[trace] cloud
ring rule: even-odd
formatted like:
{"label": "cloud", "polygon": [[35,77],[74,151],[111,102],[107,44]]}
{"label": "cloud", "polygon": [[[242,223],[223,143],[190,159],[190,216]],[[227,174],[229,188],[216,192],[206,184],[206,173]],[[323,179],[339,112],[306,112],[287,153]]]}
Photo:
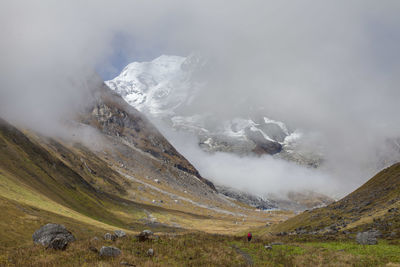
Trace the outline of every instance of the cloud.
{"label": "cloud", "polygon": [[[399,1],[335,1],[330,3],[318,1],[247,1],[243,2],[205,1],[77,1],[56,2],[47,0],[37,1],[3,1],[0,5],[0,33],[2,37],[0,44],[0,116],[43,129],[51,128],[54,122],[85,104],[89,77],[98,65],[104,65],[104,70],[115,71],[109,58],[124,49],[123,53],[133,60],[148,55],[167,53],[182,55],[195,51],[208,56],[213,62],[212,72],[207,73],[209,84],[192,112],[205,110],[226,116],[248,112],[249,107],[261,106],[270,117],[283,121],[306,132],[317,132],[324,147],[329,171],[346,184],[350,181],[359,184],[377,169],[369,166],[379,165],[375,151],[388,156],[389,160],[398,160],[391,152],[393,145],[382,145],[390,138],[398,137],[400,133],[400,118],[398,114],[400,55],[398,51],[400,35]],[[124,36],[128,45],[115,47],[115,36]]]}
{"label": "cloud", "polygon": [[335,177],[321,170],[313,169],[267,155],[261,157],[253,156],[239,156],[231,153],[217,152],[212,154],[202,151],[197,144],[197,140],[195,136],[189,133],[175,131],[158,120],[157,124],[162,132],[183,155],[200,171],[201,175],[219,185],[225,185],[257,195],[262,196],[266,196],[272,194],[283,196],[292,191],[299,192],[311,190],[333,196],[338,196],[338,192],[343,192],[345,188]]}

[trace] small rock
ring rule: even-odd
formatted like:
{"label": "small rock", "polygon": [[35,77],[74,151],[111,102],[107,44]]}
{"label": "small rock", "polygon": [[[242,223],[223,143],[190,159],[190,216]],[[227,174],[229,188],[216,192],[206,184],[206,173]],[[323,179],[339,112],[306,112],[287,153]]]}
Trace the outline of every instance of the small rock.
{"label": "small rock", "polygon": [[92,246],[91,247],[90,245],[89,250],[95,253],[98,253],[99,252],[98,249]]}
{"label": "small rock", "polygon": [[358,244],[365,245],[373,245],[377,244],[376,232],[374,231],[369,231],[360,233],[362,232],[357,233],[356,237],[356,241]]}
{"label": "small rock", "polygon": [[116,235],[108,233],[107,232],[104,236],[105,241],[106,240],[110,240],[115,241],[117,237]]}
{"label": "small rock", "polygon": [[147,255],[151,257],[154,256],[154,250],[151,248],[147,251]]}
{"label": "small rock", "polygon": [[40,244],[49,248],[64,250],[67,246],[69,242],[75,241],[75,237],[62,225],[56,224],[46,224],[36,231],[35,232],[32,237],[35,244]]}
{"label": "small rock", "polygon": [[272,250],[272,246],[266,245],[263,247],[268,250]]}
{"label": "small rock", "polygon": [[95,242],[99,241],[99,238],[96,236],[92,238],[91,241],[91,242]]}
{"label": "small rock", "polygon": [[274,243],[270,243],[269,246],[282,245],[284,244],[280,242],[272,242]]}
{"label": "small rock", "polygon": [[114,232],[117,237],[120,238],[121,238],[126,236],[126,233],[122,230],[115,230]]}
{"label": "small rock", "polygon": [[121,250],[115,247],[111,247],[103,246],[100,250],[99,254],[100,256],[111,257],[115,257],[120,255],[121,254]]}
{"label": "small rock", "polygon": [[120,265],[129,266],[136,266],[136,265],[123,261],[122,262],[121,260]]}
{"label": "small rock", "polygon": [[154,233],[149,230],[145,230],[143,231],[139,234],[136,236],[140,242],[142,242],[150,239],[150,238],[153,234]]}

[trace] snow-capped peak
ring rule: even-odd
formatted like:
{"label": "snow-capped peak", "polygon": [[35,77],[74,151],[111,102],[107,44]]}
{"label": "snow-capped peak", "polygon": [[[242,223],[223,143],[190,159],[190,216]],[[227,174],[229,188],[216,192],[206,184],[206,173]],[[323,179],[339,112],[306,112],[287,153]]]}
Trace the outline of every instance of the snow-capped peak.
{"label": "snow-capped peak", "polygon": [[181,67],[187,57],[163,55],[153,60],[148,62],[134,62],[127,65],[117,77],[112,80],[105,82],[109,87],[119,93],[127,102],[141,111],[155,115],[158,114],[171,115],[174,109],[183,104],[188,97],[188,89],[190,80],[188,78],[189,73]]}

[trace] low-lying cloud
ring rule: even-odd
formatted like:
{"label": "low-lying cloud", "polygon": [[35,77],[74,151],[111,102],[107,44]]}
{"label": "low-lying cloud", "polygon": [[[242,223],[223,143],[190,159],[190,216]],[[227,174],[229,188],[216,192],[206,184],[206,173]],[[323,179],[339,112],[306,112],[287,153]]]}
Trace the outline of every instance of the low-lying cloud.
{"label": "low-lying cloud", "polygon": [[220,185],[228,185],[234,188],[252,193],[261,196],[266,196],[269,194],[275,194],[284,196],[291,191],[299,192],[308,191],[313,191],[322,193],[333,196],[338,196],[337,193],[343,191],[343,187],[338,180],[324,171],[305,167],[292,162],[266,155],[260,157],[256,156],[240,156],[235,154],[222,152],[216,152],[211,154],[202,150],[198,145],[198,141],[196,137],[190,133],[186,133],[172,130],[171,128],[159,122],[158,123],[162,132],[183,155],[193,163],[203,176]]}

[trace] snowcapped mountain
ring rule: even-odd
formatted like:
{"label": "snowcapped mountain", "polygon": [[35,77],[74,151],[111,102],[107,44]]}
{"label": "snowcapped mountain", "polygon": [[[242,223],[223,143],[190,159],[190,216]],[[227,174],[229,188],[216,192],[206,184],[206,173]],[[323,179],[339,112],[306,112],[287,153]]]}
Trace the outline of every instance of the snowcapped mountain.
{"label": "snowcapped mountain", "polygon": [[190,132],[196,134],[201,148],[210,152],[218,151],[231,152],[239,154],[281,154],[288,158],[296,156],[292,146],[295,141],[301,137],[301,133],[291,130],[282,122],[271,119],[264,115],[236,117],[229,118],[222,121],[216,120],[215,114],[211,114],[206,111],[199,113],[192,114],[185,112],[186,108],[196,101],[202,89],[207,86],[207,81],[201,79],[202,70],[207,67],[207,60],[196,55],[185,57],[163,55],[149,62],[134,62],[126,66],[118,76],[106,83],[110,88],[118,93],[130,104],[151,118],[162,119],[175,130]]}
{"label": "snowcapped mountain", "polygon": [[[189,105],[196,94],[196,90],[200,88],[201,84],[195,82],[191,79],[193,70],[188,66],[195,63],[188,61],[185,57],[175,56],[167,56],[163,55],[150,62],[134,62],[126,66],[119,75],[115,79],[105,82],[109,87],[117,92],[130,104],[142,112],[157,117],[173,116],[176,115],[175,109],[183,105]],[[195,59],[191,58],[192,62]]]}

